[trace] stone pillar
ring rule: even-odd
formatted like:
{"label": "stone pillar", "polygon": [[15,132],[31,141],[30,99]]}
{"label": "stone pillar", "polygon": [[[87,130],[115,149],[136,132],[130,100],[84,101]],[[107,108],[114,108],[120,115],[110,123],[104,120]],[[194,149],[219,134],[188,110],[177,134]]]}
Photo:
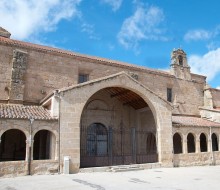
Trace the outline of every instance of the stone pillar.
{"label": "stone pillar", "polygon": [[212,142],[210,138],[210,135],[207,140],[207,146],[208,152],[212,152]]}
{"label": "stone pillar", "polygon": [[30,143],[29,145],[29,140],[26,140],[26,152],[25,161],[28,161],[29,159],[29,147]]}
{"label": "stone pillar", "polygon": [[194,152],[199,153],[201,152],[200,145],[200,136],[198,134],[196,137],[196,151]]}
{"label": "stone pillar", "polygon": [[32,140],[31,143],[31,160],[33,160],[33,154],[34,144],[34,140]]}
{"label": "stone pillar", "polygon": [[187,139],[185,138],[187,138],[184,134],[183,137],[182,142],[183,154],[187,154],[188,153],[187,146]]}
{"label": "stone pillar", "polygon": [[55,149],[55,160],[58,160],[59,158],[59,142],[60,141],[56,140]]}
{"label": "stone pillar", "polygon": [[218,137],[217,136],[218,146],[218,151],[220,151],[220,133]]}

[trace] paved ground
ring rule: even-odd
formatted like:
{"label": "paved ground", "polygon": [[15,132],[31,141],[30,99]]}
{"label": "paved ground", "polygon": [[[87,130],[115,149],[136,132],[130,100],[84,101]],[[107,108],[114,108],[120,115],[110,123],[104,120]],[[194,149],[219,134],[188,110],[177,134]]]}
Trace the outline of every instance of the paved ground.
{"label": "paved ground", "polygon": [[151,190],[219,190],[220,188],[220,166],[204,166],[202,167],[171,168],[164,168],[135,171],[115,173],[103,172],[87,173],[83,173],[68,175],[42,175],[28,176],[12,178],[0,178],[0,189],[3,190],[75,190],[118,190],[116,189],[125,190],[123,189],[130,190],[138,189]]}

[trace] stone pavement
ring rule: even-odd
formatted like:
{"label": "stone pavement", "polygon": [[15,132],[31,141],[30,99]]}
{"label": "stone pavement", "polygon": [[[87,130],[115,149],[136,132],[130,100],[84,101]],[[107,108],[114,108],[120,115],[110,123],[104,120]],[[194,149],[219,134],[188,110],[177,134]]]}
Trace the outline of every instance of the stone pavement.
{"label": "stone pavement", "polygon": [[11,178],[0,178],[0,190],[70,190],[74,189],[79,190],[113,190],[117,189],[124,190],[124,189],[129,190],[137,189],[152,190],[162,189],[163,190],[220,190],[220,166],[202,166],[200,167],[170,168],[162,168],[143,170],[139,171],[121,172],[115,173],[105,172],[83,173],[74,174],[68,175],[43,175],[27,176]]}

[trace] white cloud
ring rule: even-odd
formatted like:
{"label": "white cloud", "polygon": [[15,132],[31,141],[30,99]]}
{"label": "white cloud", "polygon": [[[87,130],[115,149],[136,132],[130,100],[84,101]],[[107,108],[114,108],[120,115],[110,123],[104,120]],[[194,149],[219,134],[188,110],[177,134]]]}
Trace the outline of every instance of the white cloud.
{"label": "white cloud", "polygon": [[220,73],[220,48],[218,48],[218,49],[210,51],[207,53],[201,56],[199,55],[193,55],[189,56],[189,64],[191,67],[191,71],[195,73],[201,74],[207,76],[207,80],[210,81],[218,74]]}
{"label": "white cloud", "polygon": [[218,89],[220,89],[220,86],[217,86],[219,87],[215,87]]}
{"label": "white cloud", "polygon": [[155,6],[147,7],[141,6],[137,6],[137,7],[133,15],[125,20],[122,25],[120,30],[117,36],[119,43],[125,47],[126,48],[131,48],[136,49],[136,48],[141,40],[167,40],[166,38],[162,36],[162,31],[159,27],[160,23],[164,20],[164,16],[163,11],[159,8]]}
{"label": "white cloud", "polygon": [[88,34],[89,38],[95,40],[100,40],[100,38],[96,35],[94,30],[94,26],[85,22],[83,22],[81,26],[81,32],[83,32],[87,34]]}
{"label": "white cloud", "polygon": [[187,41],[193,41],[204,40],[208,40],[213,38],[217,36],[220,32],[220,26],[215,27],[213,30],[209,30],[199,29],[189,30],[184,36],[184,40]]}
{"label": "white cloud", "polygon": [[28,39],[31,35],[36,34],[43,31],[51,31],[56,29],[56,25],[63,19],[70,19],[76,16],[81,15],[77,8],[81,1],[82,0],[64,0],[66,1],[58,0],[39,0],[41,1],[33,0],[1,0],[0,7],[0,20],[1,26],[7,30],[12,33],[12,37],[18,39]]}
{"label": "white cloud", "polygon": [[121,6],[123,0],[101,0],[101,2],[105,3],[111,6],[113,11],[117,11]]}
{"label": "white cloud", "polygon": [[212,36],[213,35],[212,32],[206,30],[200,29],[196,29],[198,30],[191,30],[187,32],[184,36],[184,40],[189,41],[205,40],[210,39]]}

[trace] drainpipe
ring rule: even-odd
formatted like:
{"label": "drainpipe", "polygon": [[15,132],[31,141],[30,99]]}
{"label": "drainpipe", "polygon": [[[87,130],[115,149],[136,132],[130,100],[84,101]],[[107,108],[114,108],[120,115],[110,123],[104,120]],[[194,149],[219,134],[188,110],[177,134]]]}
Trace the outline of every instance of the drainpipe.
{"label": "drainpipe", "polygon": [[59,154],[58,161],[59,163],[58,168],[58,172],[59,174],[61,170],[60,165],[61,164],[60,161],[61,161],[60,154],[60,106],[61,108],[60,101],[60,95],[58,90],[55,90],[54,93],[54,97],[57,98],[58,98],[58,105],[59,109],[58,122],[58,130],[59,142],[59,146],[58,144],[59,148],[58,153]]}
{"label": "drainpipe", "polygon": [[32,149],[32,127],[34,120],[34,118],[32,117],[29,118],[30,123],[29,134],[30,135],[29,138],[29,151],[28,166],[28,175],[31,175],[31,157],[32,153],[31,155]]}

